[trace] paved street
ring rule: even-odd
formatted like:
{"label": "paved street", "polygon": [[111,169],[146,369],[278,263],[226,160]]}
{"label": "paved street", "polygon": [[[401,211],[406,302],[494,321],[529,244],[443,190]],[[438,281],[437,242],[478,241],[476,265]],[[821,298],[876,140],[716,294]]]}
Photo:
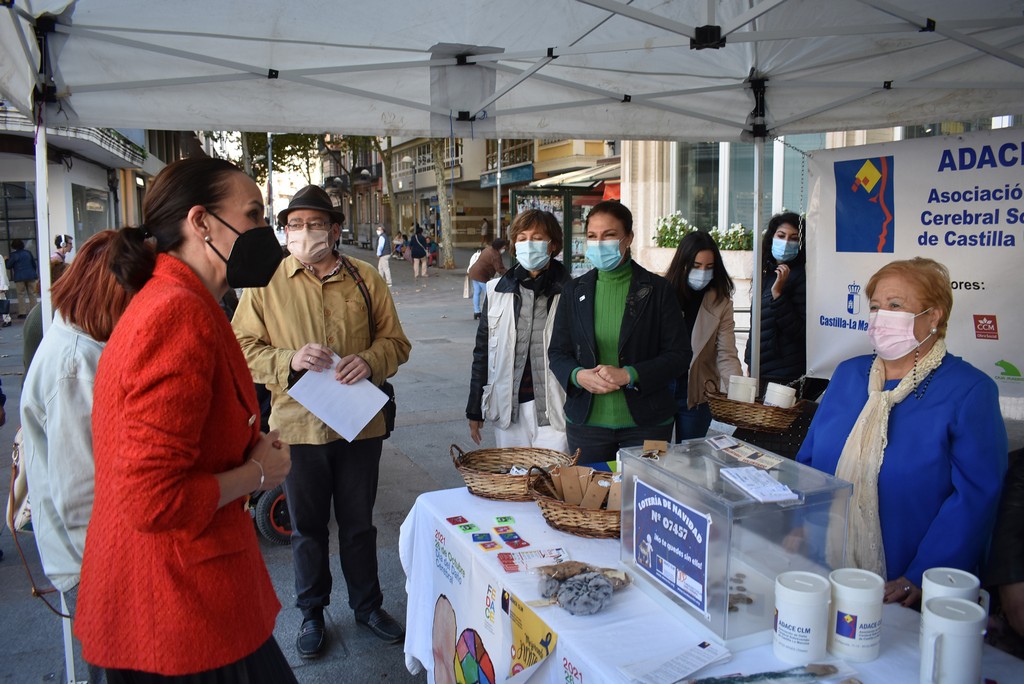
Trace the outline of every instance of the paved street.
{"label": "paved street", "polygon": [[[456,250],[458,267],[451,272],[430,268],[430,278],[414,281],[410,263],[393,259],[394,296],[405,331],[414,344],[411,358],[394,379],[398,405],[397,430],[385,444],[381,464],[381,483],[375,514],[382,586],[385,594],[385,608],[405,623],[405,577],[398,558],[399,526],[421,492],[463,485],[449,458],[449,447],[454,441],[467,450],[471,444],[464,415],[474,330],[471,302],[462,298],[464,273],[471,250]],[[274,633],[301,682],[424,682],[426,677],[408,675],[401,646],[385,646],[368,631],[354,624],[336,554],[332,563],[335,580],[328,620],[331,642],[323,658],[304,662],[294,654],[294,639],[301,617],[295,607],[290,548],[263,545],[264,556],[283,607]],[[30,592],[28,581],[6,526],[0,536],[4,558],[0,566],[0,683],[61,682],[64,670],[60,623]],[[18,402],[22,381],[22,323],[17,320],[13,327],[0,329],[0,375],[7,398],[8,423],[0,430],[0,445],[11,444],[18,422]],[[36,579],[45,582],[31,535],[20,537]],[[6,503],[9,487],[8,445],[0,448],[0,493]],[[346,254],[376,263],[370,251],[346,245]]]}

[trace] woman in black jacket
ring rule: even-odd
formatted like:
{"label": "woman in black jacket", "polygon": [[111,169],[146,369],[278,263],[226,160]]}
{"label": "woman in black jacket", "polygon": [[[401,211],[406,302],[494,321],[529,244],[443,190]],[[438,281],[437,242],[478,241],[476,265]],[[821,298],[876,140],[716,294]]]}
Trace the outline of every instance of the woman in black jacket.
{"label": "woman in black jacket", "polygon": [[[790,211],[772,216],[762,242],[761,338],[759,374],[762,388],[767,381],[788,384],[806,373],[806,295],[805,248],[803,243],[804,223],[800,216]],[[751,345],[749,337],[745,353],[745,361],[749,367],[751,359]]]}
{"label": "woman in black jacket", "polygon": [[603,201],[594,206],[587,218],[587,258],[596,268],[565,285],[559,303],[548,353],[551,370],[566,392],[565,413],[569,452],[581,449],[580,464],[613,460],[619,447],[640,445],[646,439],[671,439],[676,403],[669,384],[688,370],[691,354],[690,341],[686,333],[680,308],[670,284],[632,261],[629,249],[633,236],[631,212],[617,201]]}

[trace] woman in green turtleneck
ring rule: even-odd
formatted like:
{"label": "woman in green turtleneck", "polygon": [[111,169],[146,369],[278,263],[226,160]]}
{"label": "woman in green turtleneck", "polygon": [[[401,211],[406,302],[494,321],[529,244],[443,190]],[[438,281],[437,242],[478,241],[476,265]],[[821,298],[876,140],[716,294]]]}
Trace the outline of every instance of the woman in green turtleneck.
{"label": "woman in green turtleneck", "polygon": [[617,201],[604,201],[594,206],[587,218],[587,257],[596,269],[566,284],[559,303],[549,350],[550,369],[566,391],[566,429],[570,453],[581,448],[580,464],[613,460],[619,447],[640,445],[646,439],[668,440],[672,435],[675,401],[668,383],[688,370],[691,350],[680,309],[668,281],[633,262],[629,250],[633,237],[631,212]]}

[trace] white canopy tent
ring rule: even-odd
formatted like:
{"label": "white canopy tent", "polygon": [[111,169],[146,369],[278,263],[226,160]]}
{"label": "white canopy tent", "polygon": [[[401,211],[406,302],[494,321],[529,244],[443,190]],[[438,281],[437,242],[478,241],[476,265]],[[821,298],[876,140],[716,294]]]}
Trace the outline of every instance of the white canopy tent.
{"label": "white canopy tent", "polygon": [[[447,137],[525,138],[558,136],[613,139],[756,140],[787,134],[878,127],[1024,112],[1024,0],[720,0],[665,2],[661,0],[379,0],[373,3],[337,3],[320,0],[237,0],[157,2],[126,0],[3,0],[0,18],[0,93],[20,111],[46,123],[157,129],[244,130]],[[49,241],[45,207],[39,208],[41,244]],[[756,154],[756,197],[760,200],[761,154]],[[45,160],[38,164],[40,188],[45,185]],[[758,201],[751,225],[762,225]]]}
{"label": "white canopy tent", "polygon": [[[356,134],[517,138],[559,135],[590,138],[736,140],[750,133],[822,132],[1024,111],[1024,4],[1019,0],[715,0],[704,1],[620,0],[382,0],[372,3],[338,3],[321,0],[238,0],[155,2],[132,0],[9,0],[0,22],[0,88],[9,101],[28,115],[40,70],[51,86],[48,121],[129,128],[314,132],[330,129]],[[56,20],[35,25],[46,32],[47,54],[42,67],[32,23],[45,14]]]}

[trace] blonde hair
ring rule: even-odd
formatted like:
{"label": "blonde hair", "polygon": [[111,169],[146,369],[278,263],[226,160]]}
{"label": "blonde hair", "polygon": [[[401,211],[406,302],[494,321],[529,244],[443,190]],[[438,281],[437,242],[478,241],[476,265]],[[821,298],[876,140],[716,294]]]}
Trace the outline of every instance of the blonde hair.
{"label": "blonde hair", "polygon": [[953,293],[948,269],[943,264],[931,259],[919,257],[907,260],[899,260],[888,263],[876,272],[867,283],[866,292],[869,299],[873,296],[876,286],[881,279],[888,276],[899,276],[911,283],[916,290],[918,297],[926,308],[937,308],[943,312],[936,327],[939,339],[945,337],[953,301]]}

